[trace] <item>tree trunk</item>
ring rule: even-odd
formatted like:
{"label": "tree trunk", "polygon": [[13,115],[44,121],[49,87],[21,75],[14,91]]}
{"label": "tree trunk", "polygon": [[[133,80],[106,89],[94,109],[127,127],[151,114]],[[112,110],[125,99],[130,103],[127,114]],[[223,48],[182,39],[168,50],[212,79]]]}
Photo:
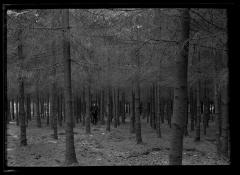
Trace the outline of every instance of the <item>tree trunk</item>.
{"label": "tree trunk", "polygon": [[161,121],[160,117],[161,119],[160,110],[160,89],[157,85],[156,88],[156,110],[157,116],[156,114],[156,119],[157,129],[156,127],[157,131],[156,129],[157,133],[157,137],[160,138],[161,138]]}
{"label": "tree trunk", "polygon": [[135,95],[133,90],[132,91],[131,107],[131,116],[130,129],[130,133],[135,133]]}
{"label": "tree trunk", "polygon": [[108,87],[108,111],[107,122],[106,131],[109,131],[110,133],[110,124],[112,116],[111,103],[111,89],[112,88]]}
{"label": "tree trunk", "polygon": [[155,94],[155,87],[153,83],[152,90],[152,98],[153,100],[152,105],[152,109],[153,111],[152,110],[153,114],[153,129],[156,129],[156,109]]}
{"label": "tree trunk", "polygon": [[40,102],[39,95],[39,85],[38,81],[40,80],[37,80],[36,89],[36,111],[37,125],[38,128],[41,128],[41,124],[40,111],[39,106],[40,108],[40,104],[39,100]]}
{"label": "tree trunk", "polygon": [[28,95],[28,102],[27,107],[28,113],[28,117],[27,117],[30,122],[31,120],[31,97],[32,96]]}
{"label": "tree trunk", "polygon": [[24,59],[23,55],[22,34],[22,29],[19,25],[18,38],[19,36],[18,49],[18,55],[20,63],[20,73],[18,78],[19,98],[19,109],[20,127],[20,146],[25,146],[27,145],[26,130],[26,123],[24,105],[24,79],[22,71],[22,68]]}
{"label": "tree trunk", "polygon": [[83,112],[82,117],[83,115],[82,122],[82,126],[85,126],[86,112],[86,98],[85,91],[85,87],[83,87],[82,96],[83,101],[82,99]]}
{"label": "tree trunk", "polygon": [[152,129],[153,127],[153,112],[154,114],[153,107],[153,94],[152,87],[150,87],[150,125]]}
{"label": "tree trunk", "polygon": [[46,120],[47,120],[46,123],[48,127],[49,125],[49,103],[50,99],[49,98],[49,93],[47,96],[47,107],[46,111],[47,109]]}
{"label": "tree trunk", "polygon": [[187,105],[187,112],[186,121],[186,125],[184,131],[184,136],[188,136],[189,135],[188,130],[188,124],[189,110],[189,105]]}
{"label": "tree trunk", "polygon": [[105,107],[104,103],[105,105],[105,101],[104,98],[105,100],[104,95],[104,90],[102,90],[102,97],[101,101],[102,99],[101,108],[101,124],[104,125],[105,123],[104,114],[105,116],[105,109],[104,111]]}
{"label": "tree trunk", "polygon": [[63,110],[64,106],[63,103],[64,105],[63,100],[63,95],[61,91],[60,96],[60,115],[59,122],[59,126],[62,127],[63,117]]}
{"label": "tree trunk", "polygon": [[207,92],[206,87],[206,82],[205,80],[204,87],[204,93],[203,106],[204,110],[203,111],[203,132],[205,136],[207,131],[206,128],[207,130],[207,107],[208,109],[207,102],[207,96],[206,92],[207,94],[206,90]]}
{"label": "tree trunk", "polygon": [[117,124],[117,118],[116,105],[116,100],[117,102],[116,97],[115,88],[113,88],[113,93],[114,91],[113,96],[114,101],[113,99],[114,104],[113,102],[114,110],[114,128],[117,128],[118,124],[117,126],[118,122]]}
{"label": "tree trunk", "polygon": [[19,126],[19,98],[17,95],[16,106],[16,125]]}
{"label": "tree trunk", "polygon": [[[134,86],[135,98],[135,116],[136,126],[135,124],[136,140],[137,144],[141,144],[142,142],[141,130],[141,126],[140,109],[140,67],[141,69],[140,64],[139,49],[135,48],[136,50],[135,49],[136,62],[137,68],[135,76]],[[139,37],[139,31],[137,31],[137,41]]]}
{"label": "tree trunk", "polygon": [[123,90],[122,95],[122,122],[124,125],[126,116],[125,109],[125,93]]}
{"label": "tree trunk", "polygon": [[135,127],[136,139],[137,144],[141,144],[142,143],[141,128],[140,110],[140,85],[139,78],[138,76],[140,75],[137,75],[135,85],[135,117],[136,123]]}
{"label": "tree trunk", "polygon": [[221,127],[221,115],[220,110],[219,95],[219,85],[216,81],[215,83],[214,96],[215,115],[215,119],[216,135],[216,140],[217,152],[220,156],[221,149],[220,151],[221,144],[220,143]]}
{"label": "tree trunk", "polygon": [[120,95],[119,97],[120,94],[119,89],[118,87],[117,94],[117,124],[119,127],[120,123]]}
{"label": "tree trunk", "polygon": [[82,96],[80,92],[80,94],[78,103],[79,107],[79,115],[78,113],[79,117],[79,122],[82,123],[82,115],[83,111],[82,100]]}
{"label": "tree trunk", "polygon": [[187,88],[187,79],[188,57],[188,42],[189,36],[190,20],[189,9],[184,8],[186,9],[181,9],[181,18],[180,16],[181,24],[181,38],[180,40],[181,44],[179,48],[180,52],[176,59],[176,79],[174,91],[174,101],[173,110],[172,129],[170,145],[169,162],[170,165],[181,165],[182,163],[183,138],[184,130],[186,122],[187,110],[187,101],[188,97]]}
{"label": "tree trunk", "polygon": [[14,120],[15,119],[14,110],[14,99],[12,99],[11,104],[12,113],[11,111],[12,115],[12,118],[11,116],[10,120]]}
{"label": "tree trunk", "polygon": [[191,121],[191,131],[194,131],[194,105],[193,92],[191,87],[190,92],[190,107]]}
{"label": "tree trunk", "polygon": [[44,97],[42,97],[40,101],[41,103],[41,117],[43,120],[45,116],[44,115]]}
{"label": "tree trunk", "polygon": [[91,117],[90,114],[91,116],[90,112],[91,104],[90,98],[91,100],[91,89],[90,85],[88,85],[86,99],[86,117],[85,115],[86,119],[86,124],[85,122],[86,126],[86,134],[90,134],[91,133],[91,129],[90,122]]}
{"label": "tree trunk", "polygon": [[200,131],[201,115],[201,109],[200,94],[200,81],[198,81],[196,93],[197,110],[196,119],[197,117],[196,121],[197,120],[196,126],[196,130],[195,141],[200,141]]}
{"label": "tree trunk", "polygon": [[69,165],[78,163],[77,161],[74,144],[73,122],[72,105],[72,99],[71,78],[71,68],[70,47],[70,38],[69,17],[69,9],[63,9],[62,12],[63,32],[63,53],[64,73],[64,93],[65,97],[66,123],[65,129],[66,135],[66,139],[65,144],[66,142],[65,162],[66,165]]}
{"label": "tree trunk", "polygon": [[25,123],[26,121],[26,126],[28,126],[29,112],[29,95],[26,95],[25,102],[25,112],[26,110],[25,115],[26,113],[25,120],[26,120]]}
{"label": "tree trunk", "polygon": [[[222,114],[221,112],[222,120],[222,135],[220,141],[221,139],[221,151],[222,155],[228,158],[229,156],[229,118],[228,105],[229,101],[228,92],[228,75],[227,76],[227,77],[222,88],[221,89],[221,104]],[[228,74],[228,71],[227,73]]]}
{"label": "tree trunk", "polygon": [[7,98],[6,102],[7,100],[7,114],[6,118],[7,116],[6,121],[8,125],[10,120],[11,115],[10,108],[10,100]]}
{"label": "tree trunk", "polygon": [[[53,121],[53,137],[54,139],[58,139],[58,135],[57,120],[57,92],[56,87],[57,89],[56,84],[56,68],[57,67],[53,66],[52,71],[52,76],[53,78],[51,88],[51,117]],[[56,63],[56,53],[55,48],[56,50],[56,44],[54,40],[52,43],[52,48],[51,46],[52,52],[52,65],[55,65]]]}
{"label": "tree trunk", "polygon": [[35,118],[35,100],[33,96],[32,107],[32,118]]}

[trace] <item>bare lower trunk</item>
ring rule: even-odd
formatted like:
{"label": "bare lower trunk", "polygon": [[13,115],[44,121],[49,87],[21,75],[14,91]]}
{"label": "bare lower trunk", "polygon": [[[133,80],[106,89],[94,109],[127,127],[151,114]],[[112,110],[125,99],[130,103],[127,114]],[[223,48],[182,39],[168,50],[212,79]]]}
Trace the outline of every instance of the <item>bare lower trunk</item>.
{"label": "bare lower trunk", "polygon": [[12,115],[12,118],[11,116],[10,120],[14,120],[15,117],[14,112],[14,99],[12,99],[11,104],[12,113],[11,111]]}
{"label": "bare lower trunk", "polygon": [[114,128],[117,128],[118,124],[117,126],[118,123],[117,122],[117,118],[116,105],[116,100],[117,102],[116,97],[115,89],[113,89],[113,99],[114,113]]}
{"label": "bare lower trunk", "polygon": [[216,146],[217,152],[219,155],[221,151],[220,150],[221,145],[220,142],[221,125],[221,116],[220,111],[219,96],[219,86],[215,81],[214,98],[215,114],[215,122],[216,132],[215,130],[216,134]]}
{"label": "bare lower trunk", "polygon": [[24,78],[21,71],[22,71],[22,62],[24,59],[23,54],[22,37],[22,30],[20,26],[18,35],[19,39],[18,52],[19,59],[21,63],[20,68],[20,73],[18,78],[19,98],[19,109],[20,127],[20,144],[21,146],[25,146],[27,145],[26,130],[26,121],[25,117],[24,100]]}
{"label": "bare lower trunk", "polygon": [[91,90],[89,85],[87,89],[86,100],[86,119],[85,123],[86,127],[86,134],[90,134],[91,132],[90,117],[91,117],[90,114],[91,116],[90,112],[90,108],[91,104],[90,105],[91,101],[90,103]]}
{"label": "bare lower trunk", "polygon": [[141,128],[140,110],[140,90],[139,77],[136,78],[135,89],[135,115],[136,123],[135,127],[136,139],[137,144],[141,144],[142,143]]}
{"label": "bare lower trunk", "polygon": [[10,106],[10,100],[7,99],[6,101],[7,103],[7,114],[6,118],[7,116],[6,121],[8,125],[11,117]]}
{"label": "bare lower trunk", "polygon": [[176,76],[177,76],[175,84],[174,93],[173,117],[172,124],[172,129],[170,145],[169,162],[170,165],[181,165],[182,163],[183,138],[185,123],[186,125],[187,107],[187,99],[188,95],[187,90],[187,76],[188,54],[188,46],[187,42],[189,38],[189,24],[190,22],[189,9],[181,9],[181,32],[182,32],[180,41],[181,43],[179,49],[181,49],[176,61]]}
{"label": "bare lower trunk", "polygon": [[108,91],[108,111],[107,122],[106,131],[110,131],[110,124],[112,116],[112,111],[111,107],[112,109],[111,102],[111,89],[109,86]]}
{"label": "bare lower trunk", "polygon": [[201,129],[200,127],[201,113],[200,94],[200,82],[198,82],[197,87],[197,100],[196,98],[197,102],[197,113],[196,118],[197,116],[196,130],[195,141],[200,141],[200,129]]}
{"label": "bare lower trunk", "polygon": [[[56,69],[54,66],[52,71],[53,79],[51,90],[51,117],[53,121],[53,137],[54,139],[58,139],[57,128],[57,101],[56,84]],[[52,64],[53,66],[56,62],[55,45],[55,41],[52,42],[52,48],[51,46],[52,52],[52,56],[53,54],[52,60]]]}
{"label": "bare lower trunk", "polygon": [[159,89],[157,85],[156,88],[156,129],[158,138],[161,138],[161,128],[160,124],[161,126],[161,122],[160,107],[160,97],[159,99],[160,93],[160,87]]}
{"label": "bare lower trunk", "polygon": [[19,126],[19,97],[17,97],[16,104],[16,125]]}
{"label": "bare lower trunk", "polygon": [[132,95],[131,106],[131,118],[130,129],[130,133],[134,133],[135,131],[135,96],[134,91],[132,91]]}
{"label": "bare lower trunk", "polygon": [[125,109],[125,92],[123,92],[122,95],[122,104],[123,102],[122,107],[122,122],[124,125],[125,121],[125,116],[126,118]]}
{"label": "bare lower trunk", "polygon": [[40,111],[40,104],[39,100],[40,102],[39,97],[39,85],[37,82],[36,87],[36,113],[37,127],[40,128],[41,128],[41,124]]}
{"label": "bare lower trunk", "polygon": [[101,97],[102,95],[101,102],[101,124],[104,125],[105,123],[104,114],[105,116],[105,109],[104,111],[105,108],[105,104],[104,106],[105,102],[104,98],[105,100],[104,95],[104,90],[102,90]]}
{"label": "bare lower trunk", "polygon": [[69,165],[77,163],[77,160],[75,150],[74,141],[73,124],[72,103],[71,74],[71,68],[70,47],[70,41],[69,20],[69,11],[68,9],[64,9],[63,11],[62,9],[62,15],[63,29],[64,27],[63,34],[63,53],[64,73],[64,88],[66,117],[66,124],[65,129],[66,135],[66,139],[65,144],[66,142],[65,162],[66,165]]}
{"label": "bare lower trunk", "polygon": [[221,99],[222,117],[222,135],[220,141],[221,139],[221,152],[223,156],[228,157],[229,157],[229,122],[228,105],[229,101],[228,96],[228,77],[227,75],[227,79],[221,90]]}

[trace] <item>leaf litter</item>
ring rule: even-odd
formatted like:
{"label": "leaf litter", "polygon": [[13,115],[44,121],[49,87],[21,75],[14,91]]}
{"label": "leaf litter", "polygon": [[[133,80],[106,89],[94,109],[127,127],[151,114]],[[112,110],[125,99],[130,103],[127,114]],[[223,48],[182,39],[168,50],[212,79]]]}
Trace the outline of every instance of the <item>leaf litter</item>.
{"label": "leaf litter", "polygon": [[[135,134],[129,133],[129,123],[122,124],[117,128],[112,127],[110,132],[105,131],[105,125],[100,125],[92,126],[91,134],[89,135],[85,134],[85,128],[80,124],[76,124],[74,131],[75,146],[77,158],[79,163],[78,166],[94,166],[133,165],[168,165],[170,129],[167,125],[162,124],[162,138],[158,138],[156,133],[144,120],[142,123],[142,134],[143,144],[136,144],[135,138]],[[53,139],[52,135],[53,131],[48,127],[40,128],[36,128],[33,121],[30,121],[27,130],[27,138],[28,145],[24,147],[19,147],[19,128],[14,124],[8,125],[7,136],[7,160],[8,166],[19,166],[23,167],[34,166],[42,167],[57,166],[64,166],[65,140],[65,133],[64,128],[60,127],[58,129],[58,140]],[[229,161],[218,157],[215,151],[215,146],[213,142],[209,142],[214,136],[213,131],[209,131],[209,135],[199,143],[194,142],[194,133],[190,132],[189,136],[184,138],[183,161],[183,165],[225,165],[229,164]]]}

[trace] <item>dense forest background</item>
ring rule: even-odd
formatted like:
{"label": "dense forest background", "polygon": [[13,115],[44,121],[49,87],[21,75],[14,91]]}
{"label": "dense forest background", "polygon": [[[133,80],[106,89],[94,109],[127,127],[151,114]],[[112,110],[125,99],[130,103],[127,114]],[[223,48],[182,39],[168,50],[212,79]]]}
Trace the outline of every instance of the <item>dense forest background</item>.
{"label": "dense forest background", "polygon": [[[9,130],[19,126],[20,130],[16,132],[20,140],[20,146],[27,146],[28,136],[31,132],[31,128],[39,128],[42,132],[48,128],[53,133],[51,137],[58,141],[61,137],[60,130],[65,128],[65,164],[70,165],[78,162],[74,145],[74,135],[75,129],[80,128],[87,134],[93,134],[96,126],[91,124],[91,106],[96,103],[99,108],[98,127],[105,127],[108,134],[113,133],[119,128],[128,133],[135,134],[135,141],[137,145],[145,143],[144,128],[149,126],[159,140],[163,139],[165,133],[169,135],[169,165],[182,164],[182,156],[184,148],[183,140],[188,137],[195,143],[204,141],[210,132],[217,155],[229,159],[230,151],[229,119],[228,112],[228,87],[229,83],[227,9],[195,8],[186,9],[176,8],[114,8],[112,9],[37,9],[7,10],[7,108],[6,113]],[[16,122],[13,127],[10,122]]]}

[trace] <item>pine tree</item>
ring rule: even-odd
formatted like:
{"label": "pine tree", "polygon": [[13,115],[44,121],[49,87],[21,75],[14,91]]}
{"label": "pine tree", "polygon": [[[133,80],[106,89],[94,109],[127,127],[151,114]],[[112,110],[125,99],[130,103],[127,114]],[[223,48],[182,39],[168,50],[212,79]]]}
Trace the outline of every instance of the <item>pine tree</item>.
{"label": "pine tree", "polygon": [[187,113],[187,85],[188,51],[189,34],[190,24],[190,20],[189,9],[181,9],[180,12],[180,16],[181,24],[180,28],[181,32],[180,46],[179,49],[180,52],[176,59],[176,74],[177,76],[175,84],[174,93],[173,118],[172,121],[172,129],[170,145],[169,162],[170,165],[181,165],[182,163],[183,138],[185,124]]}
{"label": "pine tree", "polygon": [[24,60],[23,53],[23,49],[22,38],[23,40],[22,31],[22,26],[19,26],[18,35],[18,55],[20,63],[20,70],[18,79],[19,83],[19,109],[20,127],[20,144],[21,146],[25,146],[27,145],[26,128],[26,123],[24,106],[24,95],[25,97],[24,90],[24,79],[22,71],[22,65]]}
{"label": "pine tree", "polygon": [[63,33],[63,54],[64,74],[64,94],[65,98],[66,122],[65,131],[66,129],[66,142],[65,140],[66,145],[65,158],[65,163],[66,165],[70,165],[78,163],[77,160],[75,150],[74,141],[73,124],[72,103],[72,98],[71,77],[71,68],[70,47],[70,39],[69,18],[69,9],[65,9],[61,11],[63,12],[62,13]]}

